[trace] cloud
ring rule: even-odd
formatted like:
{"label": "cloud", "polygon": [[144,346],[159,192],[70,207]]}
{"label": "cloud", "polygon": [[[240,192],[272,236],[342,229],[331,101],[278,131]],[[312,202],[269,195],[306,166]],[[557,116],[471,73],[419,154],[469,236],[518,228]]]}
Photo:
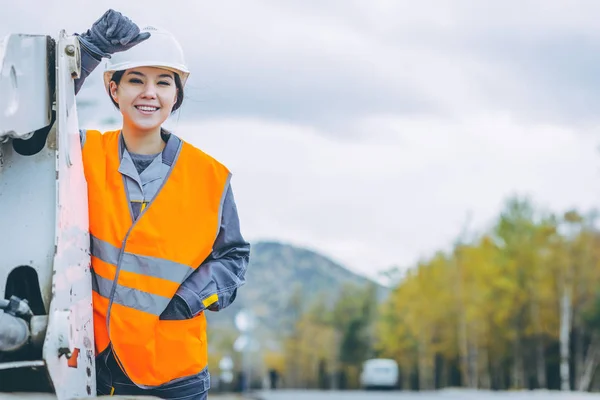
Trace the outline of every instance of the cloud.
{"label": "cloud", "polygon": [[436,250],[446,248],[455,239],[468,211],[474,212],[473,229],[482,230],[493,222],[504,199],[515,193],[529,195],[541,206],[554,211],[561,211],[573,206],[592,208],[600,201],[598,157],[591,136],[577,134],[568,128],[550,125],[521,125],[507,115],[483,114],[471,119],[452,123],[442,119],[384,116],[363,121],[364,125],[380,132],[379,139],[371,143],[357,143],[334,140],[327,132],[319,132],[315,128],[255,119],[218,119],[192,124],[180,122],[172,125],[181,136],[226,163],[234,172],[232,183],[238,203],[244,231],[251,239],[278,238],[320,250],[338,259],[355,270],[371,275],[394,264],[405,267]]}
{"label": "cloud", "polygon": [[[600,4],[591,0],[567,4],[561,1],[481,2],[464,0],[450,3],[379,0],[375,2],[347,1],[314,2],[234,1],[222,3],[183,1],[176,7],[159,7],[149,0],[116,3],[112,5],[142,25],[150,23],[164,26],[176,34],[185,49],[193,72],[187,89],[188,99],[180,114],[183,119],[234,117],[256,117],[289,123],[310,124],[332,135],[360,137],[366,133],[353,130],[354,118],[380,114],[445,116],[449,118],[490,111],[508,113],[523,121],[540,123],[549,121],[579,125],[597,124],[596,106],[600,101],[596,88],[600,82],[595,70],[600,60],[600,31],[594,18],[600,10]],[[0,34],[15,29],[37,32],[55,32],[62,28],[76,33],[84,30],[109,7],[105,3],[65,1],[61,3],[27,0],[4,5]]]}
{"label": "cloud", "polygon": [[[199,46],[204,60],[191,60],[200,71],[191,94],[199,100],[196,107],[187,108],[185,116],[255,116],[287,122],[310,123],[332,134],[346,135],[355,118],[372,114],[425,115],[453,117],[491,111],[509,114],[525,122],[588,125],[597,123],[596,105],[599,101],[595,68],[599,61],[600,32],[592,15],[600,11],[600,5],[591,1],[579,1],[577,7],[563,2],[531,1],[517,3],[460,1],[442,5],[438,2],[400,2],[380,1],[367,4],[363,2],[328,2],[327,6],[310,2],[290,2],[277,6],[270,2],[261,2],[247,10],[218,15],[206,27],[208,32],[222,32],[217,46]],[[225,30],[219,28],[221,21],[227,21]]]}

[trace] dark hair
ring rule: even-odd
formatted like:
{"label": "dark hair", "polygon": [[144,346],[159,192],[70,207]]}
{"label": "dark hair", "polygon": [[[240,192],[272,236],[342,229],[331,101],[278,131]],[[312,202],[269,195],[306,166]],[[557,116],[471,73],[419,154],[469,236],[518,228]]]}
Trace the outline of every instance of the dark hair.
{"label": "dark hair", "polygon": [[[174,77],[175,83],[177,90],[177,98],[176,102],[173,107],[171,113],[175,112],[180,107],[183,102],[184,96],[184,89],[179,74],[174,72]],[[115,71],[110,81],[113,82],[118,86],[126,70]],[[109,94],[110,99],[117,109],[119,109],[119,105],[115,101],[112,96]]]}

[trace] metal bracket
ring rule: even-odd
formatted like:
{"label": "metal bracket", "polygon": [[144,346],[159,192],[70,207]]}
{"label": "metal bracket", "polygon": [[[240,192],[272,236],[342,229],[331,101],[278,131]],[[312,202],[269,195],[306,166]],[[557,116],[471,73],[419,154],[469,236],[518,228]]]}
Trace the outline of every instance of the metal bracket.
{"label": "metal bracket", "polygon": [[64,48],[64,52],[67,57],[68,69],[73,79],[78,79],[81,74],[81,58],[80,47],[78,39],[74,36],[66,36],[64,40],[65,43]]}

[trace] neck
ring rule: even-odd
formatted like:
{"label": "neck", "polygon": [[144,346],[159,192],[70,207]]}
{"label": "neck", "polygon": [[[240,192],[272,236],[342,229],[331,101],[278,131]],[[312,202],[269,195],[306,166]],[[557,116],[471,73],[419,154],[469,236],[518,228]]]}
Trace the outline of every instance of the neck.
{"label": "neck", "polygon": [[165,145],[160,133],[161,131],[160,126],[151,130],[144,131],[124,125],[122,131],[123,137],[128,151],[132,153],[147,155],[156,154],[161,152]]}

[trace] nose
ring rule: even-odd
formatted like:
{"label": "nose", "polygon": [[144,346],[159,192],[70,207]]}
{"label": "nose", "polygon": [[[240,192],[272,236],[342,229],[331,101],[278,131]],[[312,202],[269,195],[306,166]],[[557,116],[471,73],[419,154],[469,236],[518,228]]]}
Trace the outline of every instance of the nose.
{"label": "nose", "polygon": [[157,88],[154,82],[147,82],[144,88],[142,95],[143,98],[155,99],[157,95]]}

